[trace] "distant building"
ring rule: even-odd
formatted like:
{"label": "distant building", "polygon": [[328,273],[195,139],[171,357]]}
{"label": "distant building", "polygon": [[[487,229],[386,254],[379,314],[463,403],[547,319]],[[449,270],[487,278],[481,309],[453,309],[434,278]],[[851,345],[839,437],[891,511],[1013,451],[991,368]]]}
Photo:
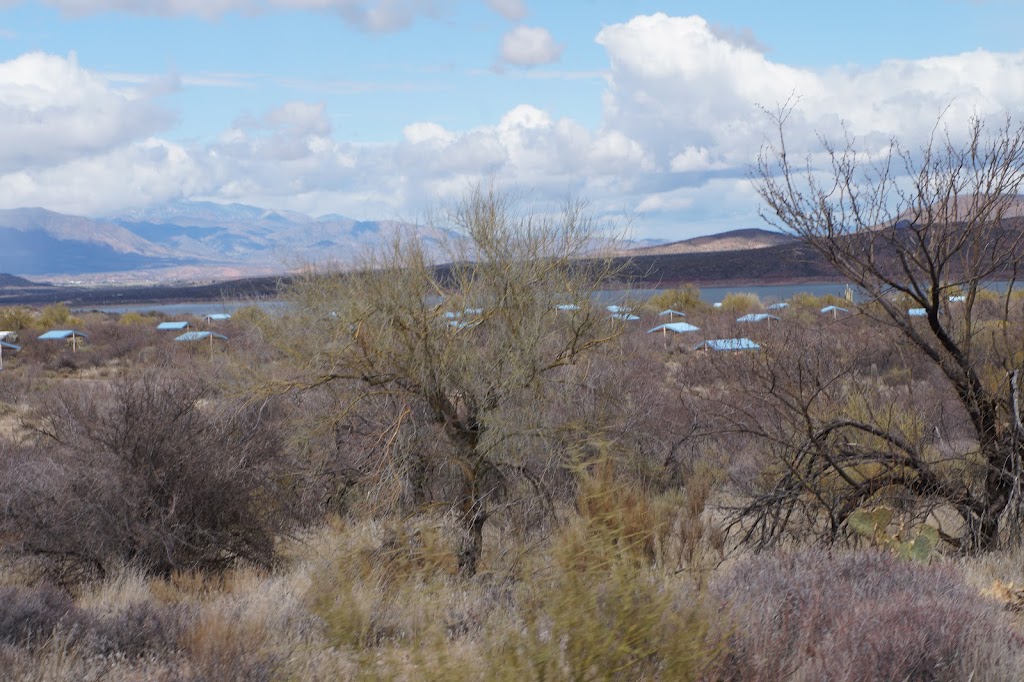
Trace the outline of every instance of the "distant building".
{"label": "distant building", "polygon": [[781,310],[789,307],[789,303],[785,302],[779,302],[774,304],[767,306],[767,310]]}
{"label": "distant building", "polygon": [[765,321],[779,320],[780,318],[774,315],[763,313],[752,313],[740,317],[735,321],[742,323],[764,322]]}
{"label": "distant building", "polygon": [[924,308],[912,308],[907,311],[909,316],[916,317],[927,317],[927,310]]}
{"label": "distant building", "polygon": [[231,317],[231,315],[226,313],[215,313],[204,316],[204,320],[208,322],[213,322],[229,320]]}
{"label": "distant building", "polygon": [[617,313],[612,313],[609,318],[621,321],[638,321],[641,319],[639,316],[626,312],[621,312]]}
{"label": "distant building", "polygon": [[675,316],[686,317],[685,313],[671,309],[667,309],[658,313],[659,317],[669,316],[670,322]]}

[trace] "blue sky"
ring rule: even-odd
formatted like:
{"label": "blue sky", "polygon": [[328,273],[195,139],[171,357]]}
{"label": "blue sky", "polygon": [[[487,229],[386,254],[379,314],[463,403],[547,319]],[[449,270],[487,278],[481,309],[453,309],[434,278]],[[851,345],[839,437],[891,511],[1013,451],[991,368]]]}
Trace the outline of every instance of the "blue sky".
{"label": "blue sky", "polygon": [[840,120],[870,144],[896,135],[912,145],[922,141],[944,108],[951,125],[970,114],[1019,114],[1024,104],[1024,3],[1007,0],[871,0],[855,3],[601,0],[293,0],[0,0],[0,207],[37,206],[99,217],[188,197],[358,218],[416,220],[482,179],[517,188],[539,206],[572,192],[587,198],[597,214],[630,216],[635,236],[674,239],[761,224],[747,173],[769,128],[757,105],[775,106],[794,94],[800,97],[792,138],[800,151],[814,150],[814,133],[834,131]]}

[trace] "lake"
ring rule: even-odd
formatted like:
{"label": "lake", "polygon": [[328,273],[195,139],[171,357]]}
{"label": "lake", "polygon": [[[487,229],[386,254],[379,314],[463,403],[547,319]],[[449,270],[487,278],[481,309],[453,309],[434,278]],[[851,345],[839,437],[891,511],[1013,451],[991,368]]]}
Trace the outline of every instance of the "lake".
{"label": "lake", "polygon": [[[757,295],[763,303],[768,304],[786,300],[798,293],[807,293],[818,296],[832,295],[845,298],[847,285],[839,283],[808,283],[789,285],[743,285],[716,287],[700,287],[701,299],[709,304],[720,302],[730,293],[749,293]],[[639,289],[635,290],[598,291],[597,298],[602,302],[645,301],[653,296],[672,289]]]}
{"label": "lake", "polygon": [[[185,316],[203,316],[216,313],[232,313],[241,307],[257,306],[266,310],[280,309],[287,305],[281,301],[224,301],[218,302],[173,303],[169,304],[148,303],[82,308],[75,311],[80,312],[95,310],[103,312],[121,314],[132,312],[142,313],[159,312],[170,317]],[[832,295],[841,297],[845,295],[846,285],[833,283],[808,283],[792,285],[748,285],[701,288],[701,299],[708,303],[721,302],[729,293],[751,293],[757,295],[766,304],[786,300],[795,294],[805,292],[817,296]],[[597,292],[596,297],[601,303],[641,302],[667,289],[636,289],[632,290],[610,290]]]}

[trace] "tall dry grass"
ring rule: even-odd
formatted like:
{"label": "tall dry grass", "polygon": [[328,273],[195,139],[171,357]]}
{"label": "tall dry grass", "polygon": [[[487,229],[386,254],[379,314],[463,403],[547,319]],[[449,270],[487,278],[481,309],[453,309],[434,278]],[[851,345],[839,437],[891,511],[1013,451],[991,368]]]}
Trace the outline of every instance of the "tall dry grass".
{"label": "tall dry grass", "polygon": [[329,522],[289,541],[281,567],[271,572],[241,566],[218,575],[180,572],[161,579],[127,567],[72,595],[41,585],[8,586],[0,597],[0,679],[57,680],[700,680],[1016,679],[1023,661],[1020,617],[982,593],[980,585],[1016,577],[1010,559],[919,565],[872,551],[831,556],[820,551],[754,556],[707,569],[708,587],[691,571],[678,569],[673,551],[671,503],[625,490],[611,477],[583,485],[578,507],[551,537],[529,545],[498,532],[482,571],[472,581],[458,577],[444,517]]}

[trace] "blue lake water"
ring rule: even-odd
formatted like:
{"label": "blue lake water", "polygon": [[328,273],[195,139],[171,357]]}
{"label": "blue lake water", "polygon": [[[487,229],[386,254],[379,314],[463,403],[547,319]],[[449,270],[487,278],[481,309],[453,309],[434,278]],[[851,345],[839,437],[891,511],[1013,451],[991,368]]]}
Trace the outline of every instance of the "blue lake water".
{"label": "blue lake water", "polygon": [[[743,285],[719,287],[700,287],[701,299],[708,303],[721,302],[729,293],[751,293],[757,295],[763,303],[769,304],[786,300],[798,293],[807,293],[817,296],[833,295],[844,298],[847,285],[839,283],[808,283],[792,285]],[[600,291],[597,297],[601,302],[644,301],[653,296],[663,292],[668,289],[640,289],[620,291]]]}
{"label": "blue lake water", "polygon": [[255,306],[268,310],[285,307],[284,301],[273,301],[195,302],[190,302],[168,304],[148,303],[107,306],[98,306],[75,309],[75,312],[94,311],[121,314],[132,312],[141,313],[158,312],[172,317],[177,316],[204,316],[210,314],[226,313],[231,314],[240,308]]}
{"label": "blue lake water", "polygon": [[[170,316],[202,316],[215,313],[231,313],[240,308],[254,305],[267,310],[281,309],[288,304],[281,301],[249,301],[229,301],[162,304],[136,304],[83,308],[75,311],[97,310],[103,312],[122,314],[129,312],[145,313],[158,312]],[[768,304],[785,300],[798,293],[806,292],[816,296],[833,295],[841,297],[845,295],[846,285],[833,283],[809,283],[793,285],[770,285],[756,286],[748,285],[701,288],[701,298],[708,303],[721,302],[729,293],[751,293],[757,295],[763,303]],[[666,289],[637,289],[633,290],[611,290],[598,292],[595,297],[603,303],[642,302]]]}

